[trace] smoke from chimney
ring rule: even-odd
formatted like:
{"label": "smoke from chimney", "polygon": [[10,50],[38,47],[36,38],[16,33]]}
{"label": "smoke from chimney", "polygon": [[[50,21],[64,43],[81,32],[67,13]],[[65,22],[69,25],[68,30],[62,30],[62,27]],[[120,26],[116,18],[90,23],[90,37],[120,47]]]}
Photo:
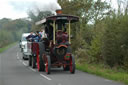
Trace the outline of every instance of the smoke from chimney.
{"label": "smoke from chimney", "polygon": [[57,9],[61,9],[61,7],[57,1],[58,0],[38,0],[40,1],[36,0],[33,0],[33,1],[29,9],[30,10],[36,15],[38,15],[38,12],[41,11],[50,11],[54,13],[55,14]]}
{"label": "smoke from chimney", "polygon": [[[58,2],[58,0],[10,0],[4,5],[6,6],[7,4],[7,9],[9,9],[15,13],[16,16],[17,15],[24,14],[25,17],[27,17],[27,13],[30,11],[34,13],[34,15],[36,15],[37,16],[40,10],[41,11],[50,11],[55,14],[57,13],[55,12],[57,9],[61,9],[61,7]],[[12,15],[13,17],[14,15],[14,14]],[[21,17],[23,17],[22,15]]]}

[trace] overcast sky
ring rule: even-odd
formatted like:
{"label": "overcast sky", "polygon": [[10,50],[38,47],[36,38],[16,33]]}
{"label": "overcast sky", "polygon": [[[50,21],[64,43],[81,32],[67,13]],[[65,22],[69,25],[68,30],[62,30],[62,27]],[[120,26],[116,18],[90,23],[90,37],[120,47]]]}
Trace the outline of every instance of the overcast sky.
{"label": "overcast sky", "polygon": [[[28,10],[35,10],[33,9],[37,8],[41,10],[51,10],[49,11],[54,10],[61,8],[57,2],[57,0],[0,0],[0,19],[2,18],[6,18],[4,17],[14,19],[27,17],[27,14]],[[117,8],[117,5],[116,0],[112,0],[112,4],[114,8]]]}

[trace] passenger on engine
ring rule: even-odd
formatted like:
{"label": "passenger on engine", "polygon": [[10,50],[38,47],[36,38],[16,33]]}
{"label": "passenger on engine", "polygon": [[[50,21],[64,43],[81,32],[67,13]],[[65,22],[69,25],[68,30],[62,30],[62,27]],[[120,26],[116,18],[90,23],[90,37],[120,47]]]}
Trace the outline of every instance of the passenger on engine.
{"label": "passenger on engine", "polygon": [[34,40],[34,34],[32,30],[30,34],[30,35],[27,36],[26,39],[31,42],[35,41]]}
{"label": "passenger on engine", "polygon": [[45,38],[47,38],[47,34],[46,34],[44,29],[41,29],[39,33],[40,34],[42,39]]}
{"label": "passenger on engine", "polygon": [[41,39],[41,34],[40,36],[39,31],[36,31],[36,35],[34,36],[34,40],[35,42],[39,42]]}

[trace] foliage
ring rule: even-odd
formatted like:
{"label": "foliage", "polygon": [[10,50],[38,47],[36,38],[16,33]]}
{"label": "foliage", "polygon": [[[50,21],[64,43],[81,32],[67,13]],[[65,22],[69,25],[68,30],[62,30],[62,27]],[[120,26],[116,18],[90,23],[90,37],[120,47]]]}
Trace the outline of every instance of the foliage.
{"label": "foliage", "polygon": [[[82,21],[86,24],[90,22],[94,22],[98,20],[100,20],[105,16],[109,14],[111,10],[110,9],[110,5],[108,3],[104,2],[103,2],[100,0],[95,1],[93,0],[59,0],[60,5],[62,6],[63,12],[63,13],[68,14],[76,15],[79,16]],[[109,11],[104,11],[107,10]]]}
{"label": "foliage", "polygon": [[102,64],[89,64],[87,63],[79,64],[77,62],[76,67],[76,68],[82,71],[89,73],[94,74],[98,76],[99,76],[112,80],[118,81],[126,84],[127,85],[128,85],[128,73],[124,70],[120,68],[116,69],[112,69],[108,67],[104,67],[104,65]]}
{"label": "foliage", "polygon": [[128,15],[116,16],[116,15],[112,17],[114,18],[112,18],[108,20],[107,19],[107,24],[108,28],[105,33],[103,43],[103,56],[105,57],[105,61],[111,66],[113,67],[114,66],[124,66],[124,62],[125,64],[128,62],[124,61],[127,59],[127,40],[128,36],[127,38],[128,34],[127,36],[128,28],[127,30]]}
{"label": "foliage", "polygon": [[43,28],[39,25],[40,26],[35,25],[36,22],[41,20],[48,16],[53,15],[52,12],[48,11],[44,11],[36,10],[38,11],[38,15],[36,15],[31,11],[29,11],[28,15],[31,20],[32,25],[32,29],[31,30],[33,31],[40,30],[40,28]]}
{"label": "foliage", "polygon": [[10,43],[10,42],[14,42],[14,38],[12,34],[13,33],[7,33],[7,31],[3,30],[1,30],[0,33],[0,38],[1,36],[0,41],[0,47],[2,47]]}
{"label": "foliage", "polygon": [[13,44],[9,44],[1,48],[0,49],[0,53],[4,52],[5,51],[9,48],[15,45],[16,44],[18,43],[11,43]]}
{"label": "foliage", "polygon": [[36,22],[42,19],[43,19],[48,16],[53,15],[52,12],[48,11],[42,11],[38,10],[38,15],[36,15],[31,11],[30,10],[28,14],[29,16],[29,17],[32,21],[33,22],[35,23]]}
{"label": "foliage", "polygon": [[[110,7],[111,2],[107,2],[99,0],[59,0],[60,5],[62,6],[63,12],[63,13],[67,14],[76,15],[80,17],[80,19],[79,23],[73,24],[72,27],[72,33],[74,36],[73,40],[72,41],[72,45],[73,51],[77,57],[77,60],[81,63],[87,62],[90,63],[95,63],[95,64],[99,63],[103,63],[113,68],[115,67],[118,68],[118,67],[128,70],[128,46],[128,28],[127,30],[128,24],[127,25],[128,19],[128,12],[127,7],[128,5],[124,6],[124,11],[122,11],[120,7],[119,7],[118,11],[112,10],[114,9]],[[119,6],[121,4],[120,2]]]}
{"label": "foliage", "polygon": [[12,20],[5,18],[4,18],[0,20],[0,29],[1,29],[4,27],[2,26],[10,22]]}
{"label": "foliage", "polygon": [[29,21],[25,19],[19,19],[13,20],[4,18],[0,20],[0,27],[1,25],[0,34],[0,38],[1,36],[0,41],[0,48],[5,46],[6,45],[7,45],[16,41],[20,39],[23,32],[27,32],[31,29],[31,25]]}

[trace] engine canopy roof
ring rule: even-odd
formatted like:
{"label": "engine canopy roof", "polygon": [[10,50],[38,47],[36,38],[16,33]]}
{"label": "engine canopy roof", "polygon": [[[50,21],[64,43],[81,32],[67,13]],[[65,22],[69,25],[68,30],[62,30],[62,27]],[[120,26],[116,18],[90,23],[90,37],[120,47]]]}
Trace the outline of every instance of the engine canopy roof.
{"label": "engine canopy roof", "polygon": [[46,18],[41,20],[37,22],[36,21],[36,25],[44,24],[49,23],[53,23],[55,21],[57,24],[58,22],[65,23],[69,23],[70,20],[70,23],[78,22],[79,21],[79,17],[71,15],[61,14],[56,15],[47,17]]}

